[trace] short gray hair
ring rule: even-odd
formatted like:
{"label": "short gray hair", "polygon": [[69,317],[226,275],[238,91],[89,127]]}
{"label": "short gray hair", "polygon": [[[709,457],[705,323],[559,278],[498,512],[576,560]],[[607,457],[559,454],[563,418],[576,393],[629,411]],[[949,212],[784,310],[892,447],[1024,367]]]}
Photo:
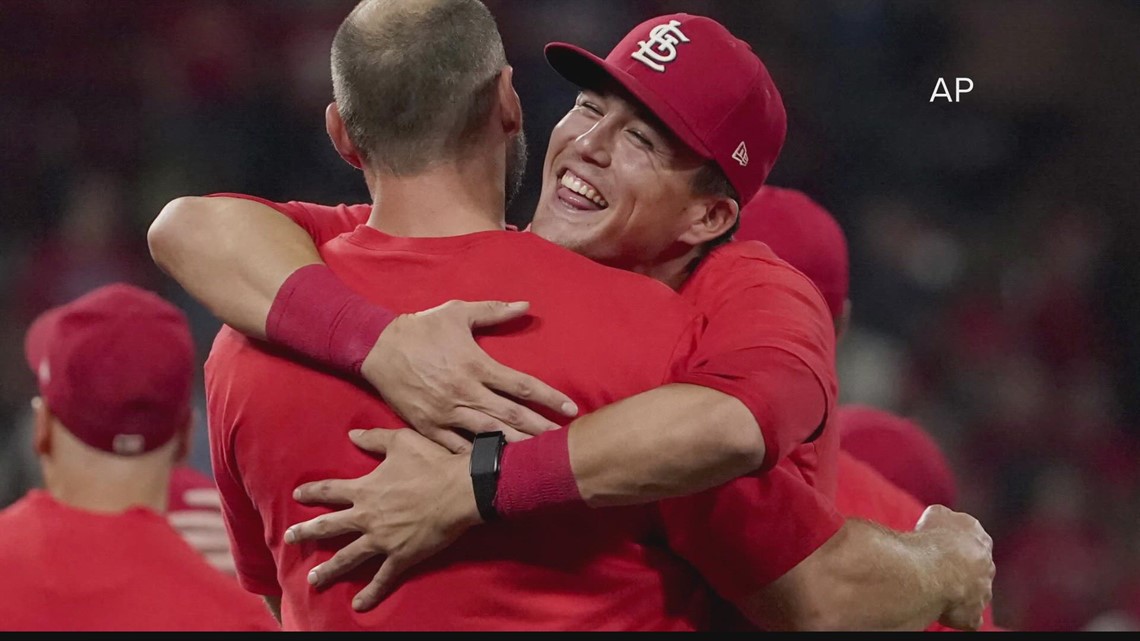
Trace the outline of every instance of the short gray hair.
{"label": "short gray hair", "polygon": [[332,47],[332,74],[334,95],[349,136],[367,162],[398,174],[416,174],[434,162],[464,154],[474,143],[495,105],[498,77],[507,63],[503,44],[494,19],[487,7],[477,0],[363,0],[338,28]]}

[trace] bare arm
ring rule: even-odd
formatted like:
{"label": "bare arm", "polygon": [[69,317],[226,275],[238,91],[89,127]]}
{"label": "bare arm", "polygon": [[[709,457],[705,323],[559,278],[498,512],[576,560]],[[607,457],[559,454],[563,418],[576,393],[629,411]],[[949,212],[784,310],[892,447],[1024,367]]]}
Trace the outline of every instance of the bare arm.
{"label": "bare arm", "polygon": [[756,470],[764,459],[765,447],[760,428],[746,406],[734,397],[712,389],[694,385],[673,384],[654,389],[612,404],[574,421],[568,434],[571,465],[582,498],[593,507],[628,505],[699,492]]}
{"label": "bare arm", "polygon": [[769,630],[923,630],[936,621],[957,629],[972,630],[982,625],[982,613],[990,601],[993,575],[992,541],[974,518],[937,505],[928,509],[914,532],[898,533],[864,520],[848,519],[840,531],[803,562],[764,589],[736,603],[753,622]]}
{"label": "bare arm", "polygon": [[185,197],[170,201],[148,229],[148,242],[155,264],[173,278],[192,296],[223,322],[252,337],[262,339],[266,337],[266,320],[275,297],[283,282],[300,267],[323,262],[312,240],[304,230],[279,212],[258,203],[238,199]]}

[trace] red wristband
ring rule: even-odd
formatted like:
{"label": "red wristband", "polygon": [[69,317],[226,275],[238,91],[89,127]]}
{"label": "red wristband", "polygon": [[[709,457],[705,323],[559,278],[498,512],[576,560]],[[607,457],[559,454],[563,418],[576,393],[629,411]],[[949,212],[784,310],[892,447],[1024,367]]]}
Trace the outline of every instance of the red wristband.
{"label": "red wristband", "polygon": [[395,318],[396,314],[369,301],[350,289],[325,264],[313,264],[298,269],[285,280],[271,305],[266,324],[266,336],[271,342],[287,347],[327,365],[358,375],[364,360],[387,325]]}
{"label": "red wristband", "polygon": [[499,481],[494,503],[497,512],[503,519],[532,513],[540,510],[553,509],[584,503],[571,467],[568,445],[568,429],[564,427],[524,441],[507,444],[504,448],[501,461]]}

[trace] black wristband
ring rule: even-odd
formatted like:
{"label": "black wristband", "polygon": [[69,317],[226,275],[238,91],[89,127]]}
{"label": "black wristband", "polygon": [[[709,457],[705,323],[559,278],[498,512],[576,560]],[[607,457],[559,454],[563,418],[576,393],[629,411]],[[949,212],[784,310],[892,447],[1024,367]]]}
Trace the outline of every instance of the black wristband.
{"label": "black wristband", "polygon": [[476,435],[473,442],[470,461],[470,472],[478,511],[483,520],[488,522],[497,519],[499,515],[494,505],[498,485],[501,455],[506,441],[502,432],[491,432]]}

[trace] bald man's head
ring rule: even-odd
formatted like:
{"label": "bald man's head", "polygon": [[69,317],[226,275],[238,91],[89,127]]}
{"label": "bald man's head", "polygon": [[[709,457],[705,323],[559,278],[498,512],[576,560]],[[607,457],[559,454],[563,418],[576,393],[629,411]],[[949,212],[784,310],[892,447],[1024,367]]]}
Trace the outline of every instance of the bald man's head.
{"label": "bald man's head", "polygon": [[335,99],[350,138],[368,163],[401,174],[415,174],[434,162],[457,156],[478,143],[478,135],[497,104],[497,79],[507,63],[500,34],[489,10],[479,0],[366,0],[358,4],[338,29],[332,48],[332,73]]}

